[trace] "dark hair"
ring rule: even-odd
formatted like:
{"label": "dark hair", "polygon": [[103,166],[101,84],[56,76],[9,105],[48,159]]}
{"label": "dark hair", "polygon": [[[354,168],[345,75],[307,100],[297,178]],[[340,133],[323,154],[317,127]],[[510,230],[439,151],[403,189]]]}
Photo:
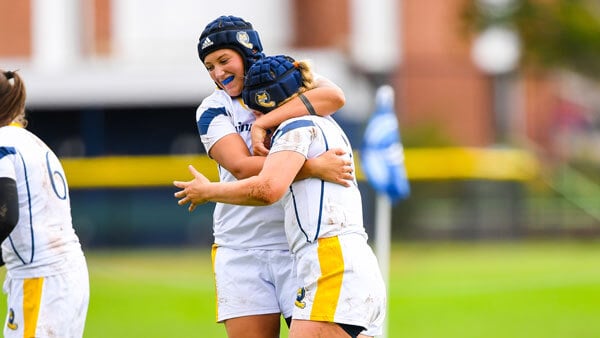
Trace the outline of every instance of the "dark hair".
{"label": "dark hair", "polygon": [[207,25],[201,34],[197,48],[200,60],[203,62],[207,55],[216,50],[225,48],[229,48],[238,52],[243,57],[246,72],[253,63],[264,56],[261,42],[257,31],[254,30],[252,24],[239,17],[231,16],[220,16]]}
{"label": "dark hair", "polygon": [[14,71],[8,71],[0,70],[0,126],[5,126],[11,123],[19,114],[23,113],[25,107],[26,91],[24,83],[19,75]]}

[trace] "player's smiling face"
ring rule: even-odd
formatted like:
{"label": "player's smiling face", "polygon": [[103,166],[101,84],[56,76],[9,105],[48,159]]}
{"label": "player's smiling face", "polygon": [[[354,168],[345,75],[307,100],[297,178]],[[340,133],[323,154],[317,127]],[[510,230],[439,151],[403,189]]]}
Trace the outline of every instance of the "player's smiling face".
{"label": "player's smiling face", "polygon": [[204,64],[209,73],[210,77],[217,83],[219,87],[226,91],[228,95],[235,97],[240,95],[243,89],[244,75],[244,63],[241,55],[232,49],[219,49],[207,55],[204,60]]}

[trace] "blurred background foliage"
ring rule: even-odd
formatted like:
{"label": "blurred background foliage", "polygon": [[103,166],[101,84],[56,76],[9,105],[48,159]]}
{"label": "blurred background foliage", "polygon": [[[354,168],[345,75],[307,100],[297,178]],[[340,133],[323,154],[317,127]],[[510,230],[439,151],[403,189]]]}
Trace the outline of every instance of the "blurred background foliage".
{"label": "blurred background foliage", "polygon": [[540,67],[547,70],[555,68],[573,71],[596,80],[600,80],[600,3],[596,0],[558,0],[550,1],[528,0],[469,0],[465,6],[463,14],[466,30],[472,32],[478,32],[492,25],[501,25],[509,27],[517,31],[522,43],[522,63],[530,67]]}
{"label": "blurred background foliage", "polygon": [[[396,108],[412,191],[410,198],[393,206],[393,239],[434,238],[525,238],[529,235],[600,234],[600,50],[600,2],[596,0],[389,0],[372,2],[360,0],[264,0],[277,16],[268,15],[249,1],[235,0],[208,7],[199,2],[89,1],[64,0],[53,2],[40,1],[0,1],[0,13],[8,13],[0,23],[0,60],[4,67],[21,70],[28,84],[29,129],[40,136],[65,162],[72,193],[74,222],[86,246],[210,245],[212,241],[212,204],[190,214],[174,202],[171,180],[188,178],[188,156],[200,156],[207,161],[193,160],[203,171],[215,170],[215,164],[206,157],[194,123],[196,107],[215,87],[198,60],[195,46],[200,28],[216,16],[226,13],[242,16],[255,24],[268,53],[286,53],[313,60],[319,72],[335,81],[346,92],[346,107],[334,115],[357,150],[361,148],[364,126],[373,109],[373,91],[380,81],[390,82],[396,90]],[[483,33],[496,25],[514,31],[519,41],[518,63],[501,74],[488,71],[475,61],[473,50]],[[373,234],[375,192],[366,181],[360,180],[366,225]],[[499,171],[514,173],[534,161],[529,178],[497,179]],[[514,162],[496,154],[498,150],[515,150],[533,161]],[[505,50],[496,48],[485,60],[490,60]]]}

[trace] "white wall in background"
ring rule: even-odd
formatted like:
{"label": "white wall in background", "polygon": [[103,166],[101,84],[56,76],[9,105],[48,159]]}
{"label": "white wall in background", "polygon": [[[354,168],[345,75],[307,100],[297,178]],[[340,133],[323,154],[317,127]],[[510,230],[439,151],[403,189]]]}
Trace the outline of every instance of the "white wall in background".
{"label": "white wall in background", "polygon": [[130,62],[167,65],[173,62],[188,63],[192,65],[200,65],[196,52],[196,44],[200,35],[206,24],[221,15],[233,15],[242,17],[253,24],[255,29],[259,31],[263,45],[268,53],[270,48],[279,48],[290,43],[291,26],[289,22],[291,17],[288,9],[289,1],[273,0],[258,0],[254,1],[238,0],[226,0],[216,3],[194,0],[121,0],[113,2],[113,10],[114,24],[113,28],[115,57],[126,62]]}

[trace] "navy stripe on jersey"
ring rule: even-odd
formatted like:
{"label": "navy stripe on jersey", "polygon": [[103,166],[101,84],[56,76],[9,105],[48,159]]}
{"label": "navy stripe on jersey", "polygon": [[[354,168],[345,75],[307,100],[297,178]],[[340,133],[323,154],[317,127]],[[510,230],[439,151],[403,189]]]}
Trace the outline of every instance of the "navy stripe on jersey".
{"label": "navy stripe on jersey", "polygon": [[16,153],[16,149],[13,147],[0,147],[0,159],[8,155],[15,155]]}
{"label": "navy stripe on jersey", "polygon": [[[321,192],[320,196],[319,213],[316,234],[315,239],[316,241],[320,232],[320,228],[322,217],[323,209],[324,191],[324,187],[325,181],[321,179]],[[325,151],[329,151],[328,141],[326,136],[323,130],[319,125],[318,127],[322,134],[325,145]]]}
{"label": "navy stripe on jersey", "polygon": [[327,151],[329,150],[328,141],[326,136],[323,130],[320,126],[317,126],[321,132],[322,136],[323,134],[323,138],[325,145],[325,150]]}
{"label": "navy stripe on jersey", "polygon": [[197,122],[198,130],[201,136],[207,134],[210,124],[214,118],[220,115],[228,116],[226,110],[223,106],[218,108],[210,108],[206,110],[202,113],[200,118]]}
{"label": "navy stripe on jersey", "polygon": [[294,206],[294,210],[296,217],[297,222],[301,232],[305,235],[307,242],[311,243],[315,241],[319,238],[320,230],[321,223],[323,210],[324,190],[324,185],[325,181],[321,179],[321,189],[319,201],[319,213],[317,223],[317,229],[315,235],[313,239],[308,238],[308,234],[304,230],[302,224],[300,220],[294,192],[292,186],[290,186],[290,191],[292,195],[292,198]]}
{"label": "navy stripe on jersey", "polygon": [[272,136],[271,144],[274,144],[275,140],[279,137],[292,130],[304,127],[310,127],[315,125],[312,121],[308,120],[297,120],[286,125],[282,128],[278,129],[276,133]]}
{"label": "navy stripe on jersey", "polygon": [[[292,195],[293,204],[297,222],[301,232],[305,235],[307,242],[311,243],[315,241],[319,238],[321,222],[322,222],[323,207],[324,193],[324,187],[325,181],[321,179],[321,189],[319,201],[319,211],[317,223],[317,229],[315,233],[315,237],[311,240],[306,233],[303,228],[300,220],[294,192],[292,186],[290,186],[290,191]],[[279,136],[284,134],[288,131],[303,127],[310,126],[316,126],[312,121],[303,120],[295,121],[284,127],[281,133],[278,133]],[[322,134],[325,145],[326,152],[329,148],[327,138],[321,127],[317,125]],[[286,127],[291,126],[290,129]],[[275,138],[276,136],[272,137]]]}
{"label": "navy stripe on jersey", "polygon": [[14,244],[11,236],[8,237],[10,241],[13,250],[21,262],[25,265],[29,264],[33,262],[35,250],[34,234],[33,229],[33,224],[31,206],[31,195],[27,173],[27,169],[24,158],[23,159],[22,155],[13,148],[14,153],[19,155],[23,166],[23,171],[24,173],[28,199],[27,199],[29,211],[29,226],[31,237],[31,256],[29,262],[27,262],[22,258]]}
{"label": "navy stripe on jersey", "polygon": [[306,239],[306,241],[310,243],[312,242],[311,239],[308,238],[308,234],[306,232],[303,228],[302,223],[299,217],[298,210],[296,203],[296,200],[294,192],[292,186],[289,187],[293,202],[296,219],[297,222],[300,230],[304,235]]}

